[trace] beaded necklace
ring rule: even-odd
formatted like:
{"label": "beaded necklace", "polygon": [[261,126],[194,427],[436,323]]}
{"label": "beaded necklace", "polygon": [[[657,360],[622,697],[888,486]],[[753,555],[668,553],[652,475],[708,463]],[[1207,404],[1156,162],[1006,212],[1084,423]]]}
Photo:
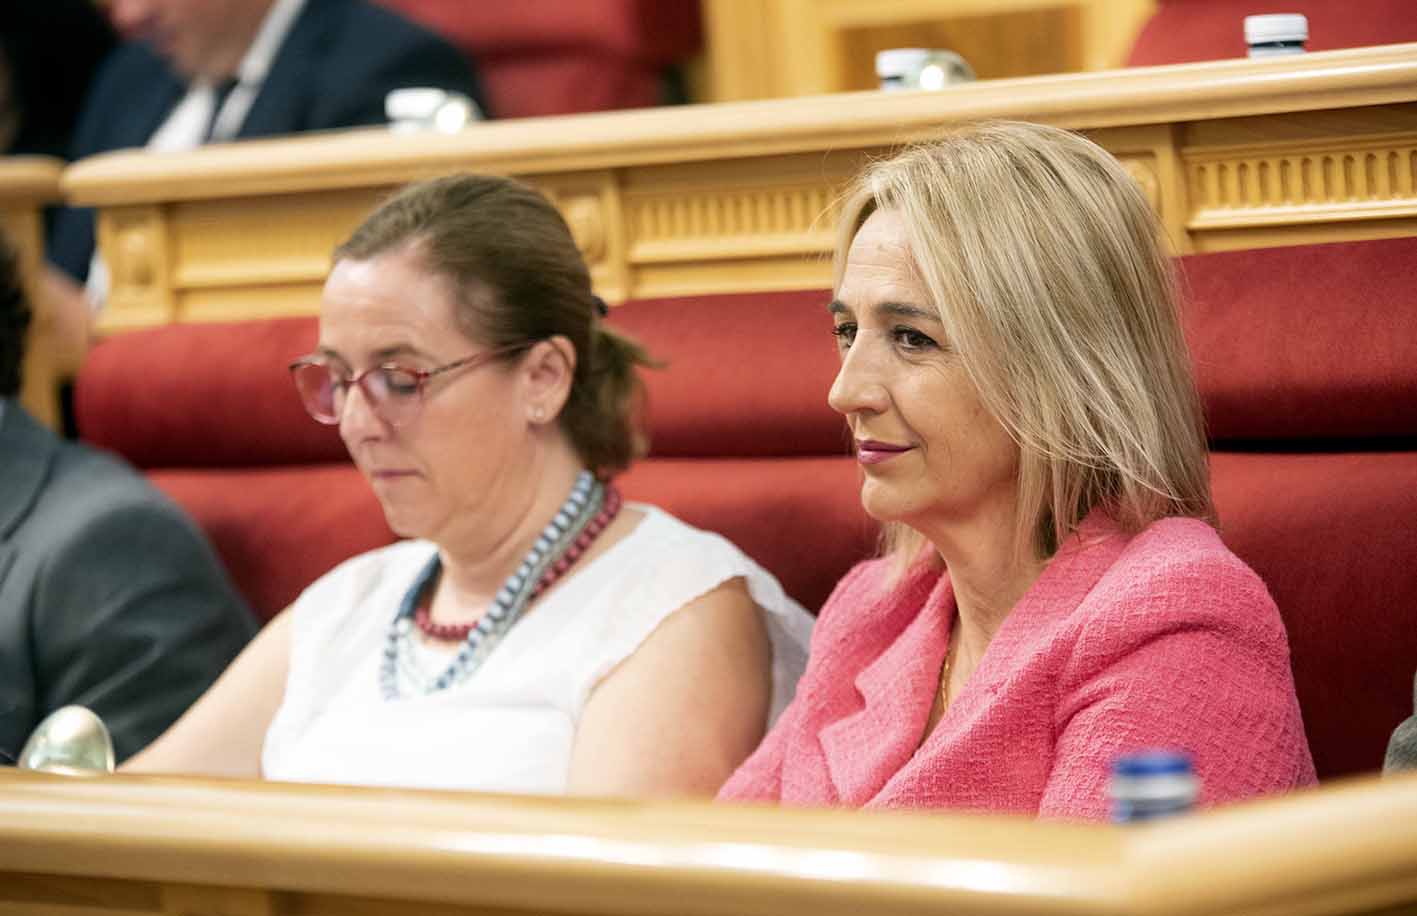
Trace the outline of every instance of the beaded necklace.
{"label": "beaded necklace", "polygon": [[428,695],[464,681],[473,673],[521,615],[530,601],[556,581],[604,528],[620,507],[619,493],[601,483],[588,471],[580,472],[567,499],[536,540],[519,566],[504,582],[486,613],[474,624],[469,626],[461,647],[444,671],[429,679],[419,670],[413,654],[415,647],[414,625],[420,598],[442,570],[437,554],[425,565],[402,600],[387,635],[380,672],[381,693],[386,701],[400,699],[399,676],[402,672],[418,693]]}
{"label": "beaded necklace", "polygon": [[[537,582],[526,603],[533,602],[565,574],[603,531],[618,515],[622,502],[619,492],[612,484],[605,487],[604,498],[599,512],[593,516],[566,549]],[[432,587],[423,587],[414,615],[414,621],[419,631],[431,638],[447,642],[462,642],[476,626],[476,621],[459,624],[448,624],[435,622],[431,616]]]}

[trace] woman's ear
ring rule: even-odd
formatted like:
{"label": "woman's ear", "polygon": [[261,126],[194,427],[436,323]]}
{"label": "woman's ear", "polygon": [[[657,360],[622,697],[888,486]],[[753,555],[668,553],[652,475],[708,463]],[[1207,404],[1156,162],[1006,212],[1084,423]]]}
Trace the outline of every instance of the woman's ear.
{"label": "woman's ear", "polygon": [[562,335],[555,335],[532,345],[522,363],[528,421],[535,424],[556,420],[568,398],[576,367],[576,355],[574,347],[568,338]]}

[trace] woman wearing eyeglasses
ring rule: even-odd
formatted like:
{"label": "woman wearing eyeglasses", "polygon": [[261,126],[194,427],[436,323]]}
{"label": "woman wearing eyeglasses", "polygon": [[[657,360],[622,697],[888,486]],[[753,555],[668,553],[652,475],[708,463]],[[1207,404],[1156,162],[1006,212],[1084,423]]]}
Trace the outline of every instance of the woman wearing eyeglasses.
{"label": "woman wearing eyeglasses", "polygon": [[302,401],[315,420],[335,425],[382,506],[391,528],[409,540],[353,558],[320,579],[268,626],[203,699],[128,768],[314,781],[544,793],[643,795],[711,794],[754,747],[774,714],[786,704],[803,663],[809,619],[769,575],[720,537],[694,529],[653,507],[624,503],[611,480],[643,450],[630,417],[646,352],[602,324],[586,267],[562,218],[536,191],[504,178],[457,176],[413,185],[388,201],[338,249],[323,293],[318,348],[290,368]]}

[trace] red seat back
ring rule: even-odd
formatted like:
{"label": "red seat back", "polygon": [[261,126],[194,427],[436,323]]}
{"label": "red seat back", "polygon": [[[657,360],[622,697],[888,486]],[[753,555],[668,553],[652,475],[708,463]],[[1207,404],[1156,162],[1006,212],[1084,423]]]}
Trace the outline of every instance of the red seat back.
{"label": "red seat back", "polygon": [[1417,41],[1417,20],[1411,0],[1160,0],[1159,6],[1138,35],[1126,63],[1131,66],[1148,66],[1245,57],[1248,52],[1243,33],[1243,20],[1247,15],[1277,13],[1298,13],[1306,15],[1309,27],[1308,52]]}
{"label": "red seat back", "polygon": [[694,0],[524,0],[514,3],[472,2],[468,0],[380,0],[384,3],[442,34],[476,61],[497,117],[525,117],[661,105],[665,68],[682,63],[698,51],[702,43],[699,4]]}
{"label": "red seat back", "polygon": [[1224,539],[1264,578],[1286,621],[1298,693],[1318,773],[1323,777],[1378,769],[1390,731],[1411,711],[1412,681],[1417,664],[1417,237],[1200,255],[1183,258],[1187,332],[1206,409],[1212,448],[1212,475]]}

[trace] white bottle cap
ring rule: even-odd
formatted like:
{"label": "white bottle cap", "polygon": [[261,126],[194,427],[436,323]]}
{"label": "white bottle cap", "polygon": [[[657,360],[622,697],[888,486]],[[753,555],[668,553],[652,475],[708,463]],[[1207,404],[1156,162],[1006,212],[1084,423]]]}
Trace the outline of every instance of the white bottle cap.
{"label": "white bottle cap", "polygon": [[1247,15],[1244,20],[1244,34],[1247,45],[1261,45],[1282,42],[1306,42],[1308,37],[1308,28],[1307,17],[1302,14]]}
{"label": "white bottle cap", "polygon": [[454,133],[482,116],[474,102],[462,94],[441,89],[420,87],[397,89],[389,92],[385,98],[385,113],[394,132],[407,132],[431,129],[446,133]]}
{"label": "white bottle cap", "polygon": [[879,51],[876,55],[875,62],[876,73],[879,79],[903,78],[914,69],[921,66],[930,53],[929,49],[919,48],[896,48]]}
{"label": "white bottle cap", "polygon": [[449,95],[447,91],[439,88],[410,87],[392,90],[385,96],[385,115],[390,122],[417,121],[431,119],[438,107],[446,101]]}

